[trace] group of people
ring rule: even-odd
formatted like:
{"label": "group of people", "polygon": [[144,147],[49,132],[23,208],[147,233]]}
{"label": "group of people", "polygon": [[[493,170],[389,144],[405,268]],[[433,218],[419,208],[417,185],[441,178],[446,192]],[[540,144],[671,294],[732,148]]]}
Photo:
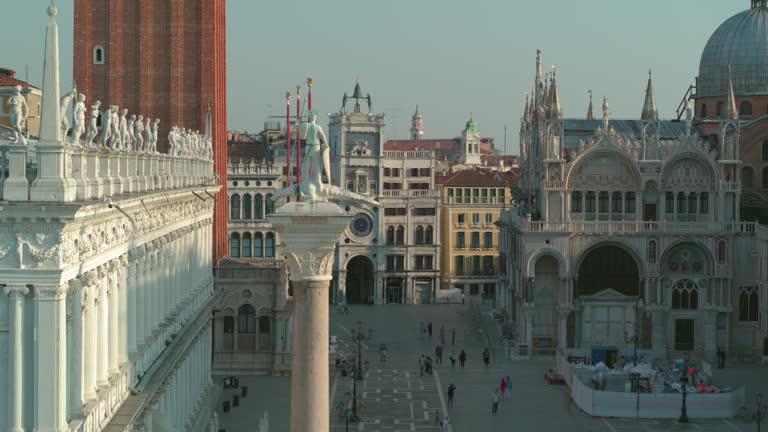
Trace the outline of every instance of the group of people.
{"label": "group of people", "polygon": [[501,378],[499,386],[495,388],[491,395],[492,407],[492,415],[497,416],[499,403],[505,399],[510,399],[511,395],[511,380],[509,376]]}

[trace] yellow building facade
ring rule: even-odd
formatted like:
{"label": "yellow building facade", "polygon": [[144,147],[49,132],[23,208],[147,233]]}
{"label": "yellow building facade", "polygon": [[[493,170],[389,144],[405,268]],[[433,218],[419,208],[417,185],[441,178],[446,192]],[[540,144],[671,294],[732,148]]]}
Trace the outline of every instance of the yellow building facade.
{"label": "yellow building facade", "polygon": [[471,303],[487,302],[492,304],[495,300],[500,268],[504,267],[499,261],[499,230],[496,224],[502,209],[509,207],[511,199],[511,189],[515,180],[513,175],[478,169],[471,169],[457,172],[449,176],[442,182],[441,193],[441,248],[442,293],[445,297]]}

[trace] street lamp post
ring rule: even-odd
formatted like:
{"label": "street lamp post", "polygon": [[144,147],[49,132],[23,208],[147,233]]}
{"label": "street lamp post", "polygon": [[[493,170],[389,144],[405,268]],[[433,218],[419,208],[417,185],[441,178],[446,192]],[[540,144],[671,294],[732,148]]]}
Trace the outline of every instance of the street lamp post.
{"label": "street lamp post", "polygon": [[358,320],[357,327],[351,332],[352,339],[356,341],[358,346],[358,350],[357,357],[353,366],[353,388],[352,411],[350,421],[359,421],[359,418],[357,409],[356,386],[357,379],[362,381],[364,379],[362,367],[363,362],[362,359],[362,353],[361,349],[363,341],[370,340],[372,337],[372,330],[368,329],[367,335],[364,331],[362,322]]}
{"label": "street lamp post", "polygon": [[682,397],[681,414],[679,420],[680,423],[688,423],[687,409],[686,404],[687,393],[688,375],[687,368],[684,364],[681,371],[681,376],[680,380],[682,389]]}

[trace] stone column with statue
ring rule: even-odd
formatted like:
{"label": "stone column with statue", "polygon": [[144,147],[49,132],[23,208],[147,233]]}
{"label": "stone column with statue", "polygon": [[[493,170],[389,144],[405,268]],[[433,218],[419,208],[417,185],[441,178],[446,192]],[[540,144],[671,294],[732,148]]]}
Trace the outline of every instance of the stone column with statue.
{"label": "stone column with statue", "polygon": [[[294,290],[294,306],[291,336],[293,340],[291,362],[291,432],[329,432],[329,342],[329,296],[336,243],[352,218],[330,199],[338,199],[359,204],[378,206],[378,202],[331,185],[330,166],[327,140],[321,126],[317,124],[317,115],[313,111],[306,132],[306,143],[301,167],[302,181],[276,192],[274,198],[300,196],[301,201],[287,202],[267,217],[282,239]],[[323,183],[323,173],[326,177],[328,183]]]}

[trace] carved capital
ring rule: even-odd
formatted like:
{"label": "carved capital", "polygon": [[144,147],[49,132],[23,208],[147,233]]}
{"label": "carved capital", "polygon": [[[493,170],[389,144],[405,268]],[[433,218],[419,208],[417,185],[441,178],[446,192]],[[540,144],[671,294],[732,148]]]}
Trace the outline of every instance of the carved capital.
{"label": "carved capital", "polygon": [[287,258],[290,271],[290,278],[292,281],[315,280],[330,280],[333,267],[333,262],[335,249],[317,249],[315,250],[298,252],[298,254],[293,252],[287,252]]}
{"label": "carved capital", "polygon": [[128,264],[129,258],[129,254],[122,254],[119,259],[119,263],[122,267],[126,267]]}
{"label": "carved capital", "polygon": [[68,288],[68,284],[60,284],[62,285],[48,286],[40,286],[38,285],[34,286],[34,290],[33,295],[36,300],[56,300],[65,299]]}
{"label": "carved capital", "polygon": [[68,294],[73,295],[71,294],[75,294],[79,292],[83,289],[83,281],[79,278],[73,278],[75,279],[71,279],[68,283]]}
{"label": "carved capital", "polygon": [[29,288],[25,285],[6,285],[3,290],[6,295],[10,298],[15,298],[13,297],[19,298],[23,297],[29,294]]}
{"label": "carved capital", "polygon": [[91,286],[95,285],[98,280],[98,272],[95,270],[91,270],[81,275],[84,286]]}
{"label": "carved capital", "polygon": [[108,275],[108,264],[102,264],[97,268],[98,272],[98,278],[101,279],[102,279]]}

